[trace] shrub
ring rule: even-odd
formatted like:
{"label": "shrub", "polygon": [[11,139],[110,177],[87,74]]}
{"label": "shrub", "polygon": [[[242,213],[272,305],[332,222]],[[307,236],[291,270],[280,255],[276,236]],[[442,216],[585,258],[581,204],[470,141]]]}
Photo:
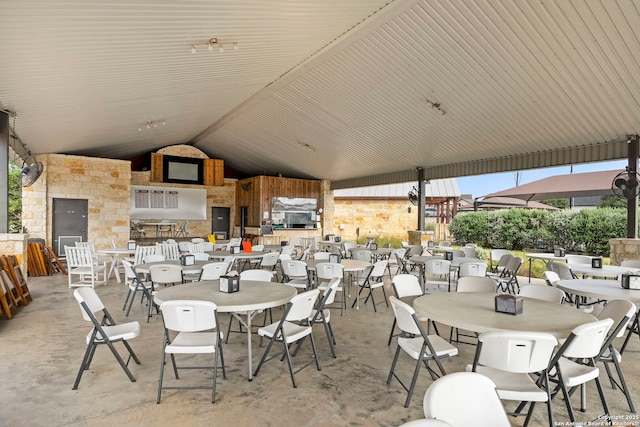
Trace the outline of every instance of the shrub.
{"label": "shrub", "polygon": [[489,231],[488,216],[488,212],[484,211],[478,211],[480,212],[459,213],[453,218],[449,228],[450,233],[453,235],[457,243],[463,245],[467,243],[474,243],[480,246],[486,246],[488,231]]}

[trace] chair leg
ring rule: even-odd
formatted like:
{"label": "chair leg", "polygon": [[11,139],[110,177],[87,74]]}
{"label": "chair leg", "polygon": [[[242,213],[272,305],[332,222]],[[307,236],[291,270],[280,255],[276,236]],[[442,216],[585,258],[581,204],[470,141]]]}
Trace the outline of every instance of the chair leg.
{"label": "chair leg", "polygon": [[83,373],[85,369],[87,369],[90,363],[90,358],[93,352],[93,348],[96,345],[92,343],[87,346],[87,347],[79,370],[76,379],[72,388],[73,391],[77,389]]}
{"label": "chair leg", "polygon": [[391,330],[389,335],[388,342],[388,347],[391,343],[392,339],[394,335],[393,333],[395,329],[396,323],[396,321],[395,316],[394,318]]}

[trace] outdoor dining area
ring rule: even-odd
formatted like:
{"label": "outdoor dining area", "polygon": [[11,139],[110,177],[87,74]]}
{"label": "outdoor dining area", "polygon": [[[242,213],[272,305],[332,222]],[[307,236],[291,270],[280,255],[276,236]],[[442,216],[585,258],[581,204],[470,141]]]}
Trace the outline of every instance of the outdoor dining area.
{"label": "outdoor dining area", "polygon": [[[237,239],[213,244],[199,238],[126,248],[95,248],[85,243],[67,250],[86,253],[96,270],[64,274],[28,279],[33,302],[17,309],[10,321],[1,321],[3,377],[39,373],[32,382],[6,384],[6,388],[38,402],[42,410],[29,415],[31,425],[80,423],[195,424],[210,421],[248,425],[514,425],[574,425],[591,422],[616,425],[636,425],[638,351],[636,306],[640,300],[633,289],[624,289],[613,271],[639,272],[640,266],[629,261],[622,267],[605,266],[591,270],[591,258],[573,258],[565,254],[548,259],[544,280],[519,275],[524,260],[501,250],[485,251],[472,245],[458,247],[446,242],[395,248],[349,242],[332,245],[318,241],[264,247]],[[518,315],[498,311],[496,295],[521,305]],[[107,346],[100,336],[111,336]]]}

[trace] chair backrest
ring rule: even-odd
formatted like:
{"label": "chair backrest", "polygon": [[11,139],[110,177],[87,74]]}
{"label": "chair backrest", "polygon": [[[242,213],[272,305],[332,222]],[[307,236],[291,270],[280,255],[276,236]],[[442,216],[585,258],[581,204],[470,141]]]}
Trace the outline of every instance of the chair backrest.
{"label": "chair backrest", "polygon": [[248,269],[250,270],[245,270],[240,273],[240,280],[248,280],[263,281],[267,282],[272,281],[273,277],[273,273],[271,271],[260,269]]}
{"label": "chair backrest", "polygon": [[476,352],[476,360],[478,364],[509,372],[522,373],[531,373],[545,370],[548,366],[558,341],[552,334],[546,333],[519,331],[494,331],[480,334],[478,338],[479,343]]}
{"label": "chair backrest", "polygon": [[204,242],[194,243],[193,242],[189,244],[189,251],[191,254],[200,253],[204,252]]}
{"label": "chair backrest", "polygon": [[548,286],[555,286],[558,281],[561,280],[557,273],[553,271],[552,271],[547,270],[543,272],[543,276]]}
{"label": "chair backrest", "polygon": [[394,255],[396,260],[396,262],[401,272],[406,272],[407,270],[406,266],[406,262],[403,256],[402,257],[399,253],[395,253]]}
{"label": "chair backrest", "polygon": [[487,269],[487,265],[483,262],[464,262],[459,264],[459,269],[458,276],[461,277],[470,276],[474,276],[485,277]]}
{"label": "chair backrest", "polygon": [[177,265],[167,264],[157,264],[149,266],[150,279],[153,283],[160,284],[177,283],[181,283],[183,279],[181,266]]}
{"label": "chair backrest", "polygon": [[630,320],[634,318],[636,311],[636,305],[626,300],[609,300],[606,304],[602,311],[598,314],[597,318],[601,320],[609,318],[613,320],[614,327],[617,339],[621,337],[625,334],[627,325]]}
{"label": "chair backrest", "polygon": [[328,252],[317,252],[313,254],[313,259],[316,260],[328,260],[331,254]]}
{"label": "chair backrest", "polygon": [[209,254],[208,254],[204,252],[195,252],[197,253],[192,253],[193,256],[196,261],[208,261],[209,259]]}
{"label": "chair backrest", "polygon": [[295,322],[308,319],[316,303],[320,291],[317,289],[306,291],[291,297],[290,304],[285,312],[284,320],[291,322]]}
{"label": "chair backrest", "polygon": [[458,278],[457,286],[456,288],[457,292],[478,292],[495,293],[498,283],[497,281],[489,277],[468,276]]}
{"label": "chair backrest", "polygon": [[264,244],[256,244],[258,245],[253,245],[252,250],[253,251],[260,252],[264,251]]}
{"label": "chair backrest", "polygon": [[406,249],[402,248],[395,248],[397,249],[392,249],[389,256],[389,261],[392,263],[397,263],[396,255],[400,257],[400,258],[404,258],[406,254]]}
{"label": "chair backrest", "polygon": [[510,253],[506,253],[508,254],[503,254],[498,260],[498,262],[495,268],[495,269],[498,273],[502,273],[505,269],[509,263],[514,257],[515,256]]}
{"label": "chair backrest", "polygon": [[228,263],[222,262],[214,262],[203,265],[199,280],[217,280],[228,271],[229,267]]}
{"label": "chair backrest", "polygon": [[329,281],[329,283],[324,291],[322,299],[320,304],[319,309],[324,309],[326,305],[334,304],[335,299],[336,291],[340,285],[341,281],[340,278],[334,278]]}
{"label": "chair backrest", "polygon": [[123,266],[125,277],[128,283],[128,284],[132,284],[132,281],[136,279],[137,277],[132,265],[129,261],[125,260],[121,260],[121,262]]}
{"label": "chair backrest", "polygon": [[155,246],[136,246],[136,250],[134,256],[134,265],[142,264],[144,262],[144,258],[146,255],[157,254],[158,254],[158,250],[157,246],[153,245]]}
{"label": "chair backrest", "polygon": [[340,263],[321,262],[316,265],[316,276],[320,279],[327,280],[331,279],[335,277],[342,279],[344,275],[344,267]]}
{"label": "chair backrest", "polygon": [[65,246],[65,253],[67,264],[69,268],[84,267],[91,267],[94,263],[94,259],[92,254],[90,248],[86,247],[77,247]]}
{"label": "chair backrest", "polygon": [[168,241],[165,243],[157,243],[157,247],[159,248],[159,253],[164,256],[166,260],[178,260],[180,256],[180,252],[178,244],[174,242],[172,243]]}
{"label": "chair backrest", "polygon": [[520,268],[523,262],[523,258],[514,256],[512,259],[510,259],[505,269],[508,273],[512,277],[516,275]]}
{"label": "chair backrest", "polygon": [[423,405],[424,413],[427,418],[436,418],[447,422],[454,426],[495,427],[507,427],[511,426],[503,405],[495,389],[495,383],[487,376],[473,372],[457,372],[445,375],[432,383],[425,394]]}
{"label": "chair backrest", "polygon": [[291,279],[294,278],[306,278],[308,275],[306,263],[304,261],[296,260],[284,260],[281,264],[282,270],[284,275]]}
{"label": "chair backrest", "polygon": [[591,322],[579,326],[573,329],[569,337],[558,352],[559,355],[569,358],[590,358],[595,357],[599,354],[608,333],[614,322],[610,317],[605,319]]}
{"label": "chair backrest", "polygon": [[582,255],[565,255],[566,263],[585,264],[591,264],[591,257]]}
{"label": "chair backrest", "polygon": [[435,275],[448,275],[450,271],[451,264],[449,260],[435,259],[428,259],[424,264],[424,269],[425,273]]}
{"label": "chair backrest", "polygon": [[388,264],[388,260],[381,260],[374,263],[370,275],[371,278],[378,278],[382,277],[385,273]]}
{"label": "chair backrest", "polygon": [[202,243],[202,245],[204,252],[211,252],[214,250],[214,246],[213,243],[206,241]]}
{"label": "chair backrest", "polygon": [[[101,300],[93,288],[83,287],[85,288],[79,288],[74,291],[74,297],[80,306],[80,307],[84,320],[92,322],[97,321],[95,314],[96,313],[105,309],[105,307]],[[82,305],[82,303],[85,303],[89,311],[89,313]]]}
{"label": "chair backrest", "polygon": [[451,242],[447,241],[440,241],[438,245],[439,246],[445,247],[449,247],[451,246]]}
{"label": "chair backrest", "polygon": [[574,279],[575,277],[571,271],[570,267],[565,263],[553,262],[548,263],[548,267],[558,275],[561,280]]}
{"label": "chair backrest", "polygon": [[227,269],[227,272],[231,270],[235,260],[235,258],[233,255],[229,255],[224,257],[222,262],[223,262],[228,265]]}
{"label": "chair backrest", "polygon": [[346,258],[351,256],[351,252],[350,249],[353,249],[357,247],[357,245],[355,242],[347,241],[343,243],[343,247]]}
{"label": "chair backrest", "polygon": [[287,245],[281,247],[280,255],[291,255],[295,249],[295,246],[291,245]]}
{"label": "chair backrest", "polygon": [[476,256],[476,248],[474,247],[464,246],[466,247],[461,247],[460,250],[464,252],[464,256],[467,258],[475,258]]}
{"label": "chair backrest", "polygon": [[204,243],[205,241],[205,239],[203,238],[192,238],[191,241],[191,243],[195,244]]}
{"label": "chair backrest", "polygon": [[410,274],[399,274],[394,276],[392,280],[392,284],[395,294],[397,298],[402,298],[412,296],[419,296],[423,295],[422,288],[420,284],[419,279],[417,276]]}
{"label": "chair backrest", "polygon": [[264,268],[267,267],[273,267],[277,265],[278,261],[280,258],[280,253],[276,252],[270,252],[272,253],[268,253],[263,256],[260,263],[260,267]]}
{"label": "chair backrest", "polygon": [[165,257],[163,255],[159,254],[150,254],[143,257],[143,263],[159,262],[166,261]]}
{"label": "chair backrest", "polygon": [[492,249],[490,252],[490,259],[492,263],[498,261],[505,255],[511,255],[510,251],[506,249]]}
{"label": "chair backrest", "polygon": [[398,299],[394,296],[390,296],[389,301],[392,306],[396,320],[397,325],[400,330],[409,334],[420,335],[425,335],[416,319],[414,309],[406,303]]}
{"label": "chair backrest", "polygon": [[454,249],[450,251],[453,253],[453,257],[467,257],[465,251],[464,251],[461,249]]}
{"label": "chair backrest", "polygon": [[360,250],[355,250],[351,251],[351,258],[355,260],[359,260],[364,261],[371,262],[372,258],[372,253],[370,250],[362,249]]}
{"label": "chair backrest", "polygon": [[215,303],[209,301],[191,300],[174,300],[163,302],[160,306],[165,327],[170,330],[180,332],[196,332],[216,329],[218,324],[217,319],[217,307]]}
{"label": "chair backrest", "polygon": [[182,242],[178,242],[178,246],[179,250],[181,253],[185,253],[189,252],[191,242],[181,241]]}
{"label": "chair backrest", "polygon": [[564,292],[560,289],[555,287],[543,285],[537,285],[525,285],[520,288],[519,292],[519,296],[541,300],[561,304],[565,297]]}
{"label": "chair backrest", "polygon": [[422,254],[423,250],[424,249],[422,245],[411,245],[408,251],[408,256],[418,256]]}
{"label": "chair backrest", "polygon": [[623,260],[620,264],[621,266],[626,267],[636,268],[640,268],[640,260]]}

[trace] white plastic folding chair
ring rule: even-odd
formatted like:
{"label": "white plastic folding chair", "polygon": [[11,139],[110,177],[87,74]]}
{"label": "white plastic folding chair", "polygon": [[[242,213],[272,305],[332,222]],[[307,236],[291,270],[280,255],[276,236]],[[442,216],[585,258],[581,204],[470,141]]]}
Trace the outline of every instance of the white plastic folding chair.
{"label": "white plastic folding chair", "polygon": [[[412,307],[391,295],[389,300],[394,311],[398,326],[402,332],[399,338],[396,350],[387,380],[388,385],[394,376],[408,393],[404,406],[408,408],[421,367],[423,363],[434,381],[439,375],[447,375],[440,359],[457,355],[459,350],[438,335],[428,335],[422,327],[418,318]],[[416,364],[410,385],[407,387],[401,379],[396,375],[395,370],[401,350],[415,360]],[[431,360],[436,363],[439,373],[434,370],[430,364]]]}
{"label": "white plastic folding chair", "polygon": [[[219,358],[225,380],[226,374],[223,353],[221,344],[222,338],[219,327],[216,304],[209,301],[181,300],[165,301],[159,306],[163,315],[164,327],[161,362],[157,398],[157,403],[160,403],[162,390],[171,389],[212,389],[212,403],[215,402],[217,380],[218,362]],[[175,380],[179,379],[178,370],[193,369],[213,370],[213,386],[164,386],[164,374],[166,354],[170,354]],[[185,355],[188,354],[214,354],[213,364],[206,366],[178,366],[176,362],[176,355]]]}
{"label": "white plastic folding chair", "polygon": [[428,389],[424,396],[423,405],[424,413],[427,418],[435,418],[446,421],[453,426],[494,427],[511,427],[507,414],[491,379],[481,374],[470,372],[455,372],[438,379]]}
{"label": "white plastic folding chair", "polygon": [[[392,285],[394,292],[396,298],[408,303],[412,303],[412,300],[419,296],[423,296],[423,291],[417,276],[405,273],[403,274],[398,274],[392,278]],[[397,336],[394,332],[396,328],[397,321],[394,315],[392,326],[388,340],[388,345],[390,345],[393,337]],[[417,314],[418,320],[426,322],[429,319]],[[407,300],[411,297],[411,301]]]}
{"label": "white plastic folding chair", "polygon": [[153,288],[152,282],[143,279],[135,273],[132,264],[125,260],[121,260],[124,270],[125,278],[128,288],[127,295],[123,307],[123,311],[128,306],[125,316],[129,316],[135,297],[138,292],[142,292],[141,303],[146,296],[148,305],[152,299],[151,295]]}
{"label": "white plastic folding chair", "polygon": [[[598,361],[603,363],[613,389],[620,389],[625,396],[631,413],[636,413],[629,389],[626,382],[621,368],[622,354],[614,345],[612,340],[607,340]],[[614,321],[614,327],[610,334],[617,338],[621,338],[625,333],[628,325],[635,315],[637,309],[635,304],[625,300],[609,300],[603,309],[597,316],[600,320],[609,318]],[[617,375],[617,380],[611,371],[610,364],[613,364]]]}
{"label": "white plastic folding chair", "polygon": [[[456,292],[470,292],[491,293],[495,293],[498,285],[497,281],[489,277],[469,276],[459,278],[457,283]],[[475,345],[477,336],[476,332],[464,331],[462,334],[458,328],[452,327],[450,330],[450,334],[449,341],[452,341],[465,344],[470,344]],[[460,336],[469,338],[473,341],[461,341]]]}
{"label": "white plastic folding chair", "polygon": [[[364,301],[365,305],[371,297],[374,310],[377,312],[376,304],[384,303],[388,306],[386,292],[384,288],[384,284],[383,277],[387,268],[388,262],[387,260],[381,260],[376,262],[369,268],[368,272],[363,279],[358,282],[359,289],[357,294],[361,294],[363,290],[368,289],[368,294]],[[382,289],[383,295],[383,301],[375,302],[373,291],[378,288]],[[357,301],[357,297],[353,302],[352,307],[356,305]]]}
{"label": "white plastic folding chair", "polygon": [[251,280],[269,282],[273,280],[273,272],[271,271],[260,269],[249,269],[241,272],[240,275],[240,280]]}
{"label": "white plastic folding chair", "polygon": [[[137,321],[117,324],[94,290],[90,288],[79,288],[74,291],[74,297],[80,306],[84,320],[92,323],[93,327],[86,337],[87,347],[78,373],[72,389],[77,389],[84,371],[89,369],[98,345],[107,345],[131,382],[136,382],[135,378],[128,368],[129,361],[132,357],[137,365],[141,363],[127,341],[140,335],[140,326]],[[129,354],[126,364],[114,346],[115,342],[122,342]],[[101,316],[100,320],[96,315]]]}
{"label": "white plastic folding chair", "polygon": [[474,247],[464,246],[466,247],[461,247],[460,250],[464,253],[464,257],[469,258],[475,258],[476,256],[476,248]]}
{"label": "white plastic folding chair", "polygon": [[[318,298],[320,290],[315,289],[295,295],[288,304],[284,311],[282,318],[279,322],[273,323],[258,330],[259,335],[270,339],[263,355],[254,373],[254,377],[258,375],[263,365],[266,361],[274,343],[281,342],[283,346],[284,356],[281,360],[286,358],[292,382],[293,388],[297,387],[294,374],[310,364],[314,361],[318,371],[320,370],[317,352],[312,331],[312,324],[305,322],[307,324],[300,324],[300,322],[309,318]],[[305,365],[294,372],[291,356],[288,346],[308,336],[310,337],[313,355],[312,360]]]}
{"label": "white plastic folding chair", "polygon": [[539,285],[531,284],[529,285],[525,285],[520,288],[518,295],[522,297],[531,298],[560,304],[565,300],[565,295],[563,291],[558,288],[545,285]]}
{"label": "white plastic folding chair", "polygon": [[226,262],[214,262],[203,265],[200,276],[198,280],[200,281],[205,280],[217,280],[223,275],[227,273],[229,266]]}
{"label": "white plastic folding chair", "polygon": [[485,277],[487,269],[487,264],[483,262],[464,262],[459,264],[458,273],[458,278],[463,277],[470,276],[474,276]]}
{"label": "white plastic folding chair", "polygon": [[557,282],[561,279],[560,278],[556,272],[550,271],[548,270],[543,272],[543,277],[545,280],[548,286],[550,286],[555,287]]}
{"label": "white plastic folding chair", "polygon": [[[517,331],[497,331],[483,333],[478,336],[478,343],[473,363],[467,369],[487,376],[494,382],[499,397],[503,400],[530,402],[530,407],[526,414],[517,412],[510,414],[515,416],[526,415],[524,426],[529,424],[536,402],[543,402],[547,404],[547,411],[549,426],[554,426],[549,383],[549,377],[547,369],[558,341],[552,334],[544,333]],[[539,379],[534,381],[532,374],[539,374]],[[520,409],[525,405],[521,404]]]}
{"label": "white plastic folding chair", "polygon": [[[605,414],[603,419],[610,419],[609,410],[599,377],[600,372],[596,364],[602,350],[606,345],[605,341],[614,321],[609,318],[581,325],[573,329],[571,333],[556,353],[551,363],[554,370],[550,370],[550,375],[558,384],[552,393],[552,398],[561,390],[571,423],[575,425],[575,417],[571,402],[570,391],[594,379]],[[581,394],[581,409],[585,411],[585,391],[582,387]]]}
{"label": "white plastic folding chair", "polygon": [[309,278],[306,264],[304,261],[294,260],[286,260],[281,263],[283,274],[282,280],[284,284],[300,289],[308,290],[310,286]]}
{"label": "white plastic folding chair", "polygon": [[427,285],[434,285],[438,287],[446,285],[449,292],[451,289],[451,262],[447,260],[437,259],[429,259],[424,263],[423,270],[425,274],[425,292]]}
{"label": "white plastic folding chair", "polygon": [[355,260],[359,260],[363,261],[372,262],[372,253],[370,250],[360,249],[359,250],[355,250],[351,251],[351,258]]}
{"label": "white plastic folding chair", "polygon": [[340,303],[341,315],[342,316],[346,307],[346,292],[344,288],[344,282],[342,281],[344,276],[344,269],[343,265],[339,263],[323,262],[316,264],[316,269],[315,276],[318,282],[317,287],[320,291],[324,291],[328,287],[330,280],[336,277],[341,278],[341,283],[335,291],[342,293],[342,299]]}
{"label": "white plastic folding chair", "polygon": [[[497,265],[494,263],[498,263],[502,258],[502,256],[507,255],[511,255],[510,251],[506,249],[492,249],[490,252],[490,271],[495,273],[499,271],[498,270]],[[504,266],[508,260],[508,257],[504,262],[503,266],[504,268]]]}

